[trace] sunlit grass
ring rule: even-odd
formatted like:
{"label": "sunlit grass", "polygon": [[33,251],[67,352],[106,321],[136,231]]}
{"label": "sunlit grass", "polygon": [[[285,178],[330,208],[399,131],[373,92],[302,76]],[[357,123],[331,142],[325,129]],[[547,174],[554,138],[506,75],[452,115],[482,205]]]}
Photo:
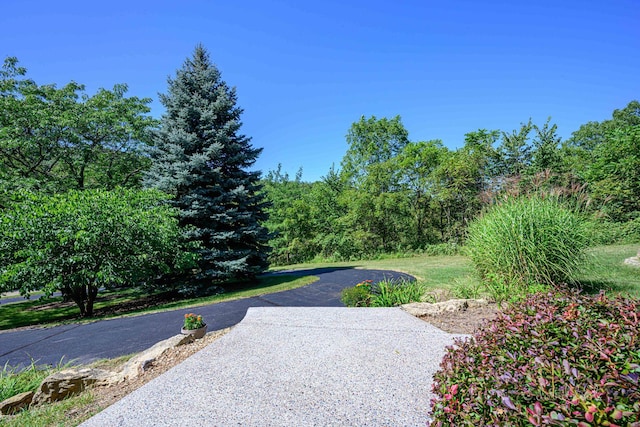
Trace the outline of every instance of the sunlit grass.
{"label": "sunlit grass", "polygon": [[438,256],[418,255],[409,257],[371,260],[330,263],[308,263],[277,267],[273,268],[274,271],[296,269],[335,268],[335,267],[369,269],[398,271],[412,275],[428,288],[440,288],[449,289],[459,280],[473,274],[473,266],[468,258],[460,255],[450,256]]}
{"label": "sunlit grass", "polygon": [[601,289],[610,292],[626,294],[636,297],[640,297],[640,268],[627,265],[624,264],[624,260],[637,255],[640,244],[634,244],[632,245],[621,245],[603,246],[591,249],[589,252],[590,258],[589,264],[582,274],[578,278],[579,283],[589,292],[596,292]]}
{"label": "sunlit grass", "polygon": [[77,426],[82,422],[89,418],[97,412],[78,414],[78,408],[86,407],[95,401],[95,397],[89,392],[85,392],[61,401],[32,408],[25,410],[14,416],[4,418],[0,420],[0,426],[5,427],[47,427],[51,426],[68,427]]}
{"label": "sunlit grass", "polygon": [[[403,272],[415,277],[428,289],[439,289],[452,290],[462,283],[471,288],[479,288],[480,284],[470,259],[465,256],[438,256],[418,255],[412,257],[362,261],[330,263],[308,263],[277,267],[273,268],[274,271],[297,269],[336,268],[358,268],[388,270]],[[576,279],[588,292],[602,290],[619,293],[627,293],[633,296],[640,297],[640,268],[623,265],[624,260],[637,254],[640,244],[631,245],[614,245],[597,247],[589,250],[581,272]]]}

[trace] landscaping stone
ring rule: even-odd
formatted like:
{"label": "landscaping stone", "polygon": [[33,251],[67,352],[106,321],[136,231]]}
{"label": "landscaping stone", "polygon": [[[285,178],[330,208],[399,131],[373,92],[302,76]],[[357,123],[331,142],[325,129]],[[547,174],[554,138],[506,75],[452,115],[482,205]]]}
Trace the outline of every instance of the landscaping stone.
{"label": "landscaping stone", "polygon": [[[137,355],[127,362],[121,371],[115,372],[99,369],[85,368],[64,370],[53,374],[44,379],[35,395],[32,394],[28,404],[38,405],[61,400],[72,394],[84,391],[89,385],[106,386],[135,378],[141,374],[152,365],[154,361],[169,349],[193,342],[193,336],[180,334],[159,342],[147,350]],[[17,399],[17,396],[11,399]]]}
{"label": "landscaping stone", "polygon": [[80,392],[84,390],[91,385],[106,385],[111,384],[119,379],[117,374],[101,369],[83,368],[81,369],[69,369],[57,372],[44,379],[34,397],[33,398],[32,404],[37,405],[58,401],[72,394]]}
{"label": "landscaping stone", "polygon": [[22,409],[30,405],[34,396],[34,392],[24,392],[9,398],[1,402],[0,403],[0,414],[7,415],[12,415],[18,412]]}
{"label": "landscaping stone", "polygon": [[156,359],[169,349],[193,342],[196,339],[191,335],[184,335],[180,334],[159,342],[153,346],[132,358],[125,364],[119,375],[118,381],[122,381],[135,378],[147,370],[149,366],[151,366]]}
{"label": "landscaping stone", "polygon": [[413,303],[402,305],[401,308],[410,314],[419,317],[430,315],[435,315],[447,312],[456,312],[463,311],[469,308],[488,304],[488,301],[481,299],[453,299],[436,303]]}

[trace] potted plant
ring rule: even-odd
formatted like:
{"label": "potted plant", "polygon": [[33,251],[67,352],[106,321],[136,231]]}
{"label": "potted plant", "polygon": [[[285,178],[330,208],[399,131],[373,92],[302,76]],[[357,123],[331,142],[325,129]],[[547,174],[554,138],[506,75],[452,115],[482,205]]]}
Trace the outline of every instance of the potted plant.
{"label": "potted plant", "polygon": [[187,335],[192,335],[196,339],[202,338],[205,334],[207,329],[207,325],[203,321],[202,316],[191,313],[187,313],[184,317],[184,322],[180,333]]}

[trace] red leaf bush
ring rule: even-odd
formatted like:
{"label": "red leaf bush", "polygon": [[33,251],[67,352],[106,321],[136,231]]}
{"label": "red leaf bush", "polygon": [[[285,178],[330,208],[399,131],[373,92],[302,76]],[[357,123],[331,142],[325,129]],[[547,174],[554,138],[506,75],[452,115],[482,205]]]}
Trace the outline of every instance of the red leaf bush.
{"label": "red leaf bush", "polygon": [[640,427],[640,303],[635,299],[620,297],[611,298],[602,293],[594,297],[563,290],[529,296],[524,303],[509,307],[470,339],[457,341],[455,346],[449,347],[434,381],[431,421],[426,424],[431,427],[450,426],[567,426],[627,426]]}

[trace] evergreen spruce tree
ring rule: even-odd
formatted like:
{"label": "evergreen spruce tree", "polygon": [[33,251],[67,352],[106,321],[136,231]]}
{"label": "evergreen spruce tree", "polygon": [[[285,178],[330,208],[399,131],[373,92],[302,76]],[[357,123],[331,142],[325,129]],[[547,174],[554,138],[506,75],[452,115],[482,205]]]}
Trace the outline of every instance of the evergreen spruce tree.
{"label": "evergreen spruce tree", "polygon": [[180,223],[190,241],[200,241],[198,278],[217,281],[250,278],[267,268],[268,232],[261,224],[266,218],[266,204],[260,190],[260,173],[246,170],[252,166],[263,149],[251,147],[250,138],[240,134],[242,108],[236,107],[236,91],[224,82],[218,69],[211,61],[205,48],[199,44],[192,55],[177,72],[175,78],[168,78],[168,93],[159,97],[166,109],[159,129],[154,135],[154,145],[151,155],[153,162],[145,180],[147,186],[160,189],[174,196],[171,203],[180,209]]}

